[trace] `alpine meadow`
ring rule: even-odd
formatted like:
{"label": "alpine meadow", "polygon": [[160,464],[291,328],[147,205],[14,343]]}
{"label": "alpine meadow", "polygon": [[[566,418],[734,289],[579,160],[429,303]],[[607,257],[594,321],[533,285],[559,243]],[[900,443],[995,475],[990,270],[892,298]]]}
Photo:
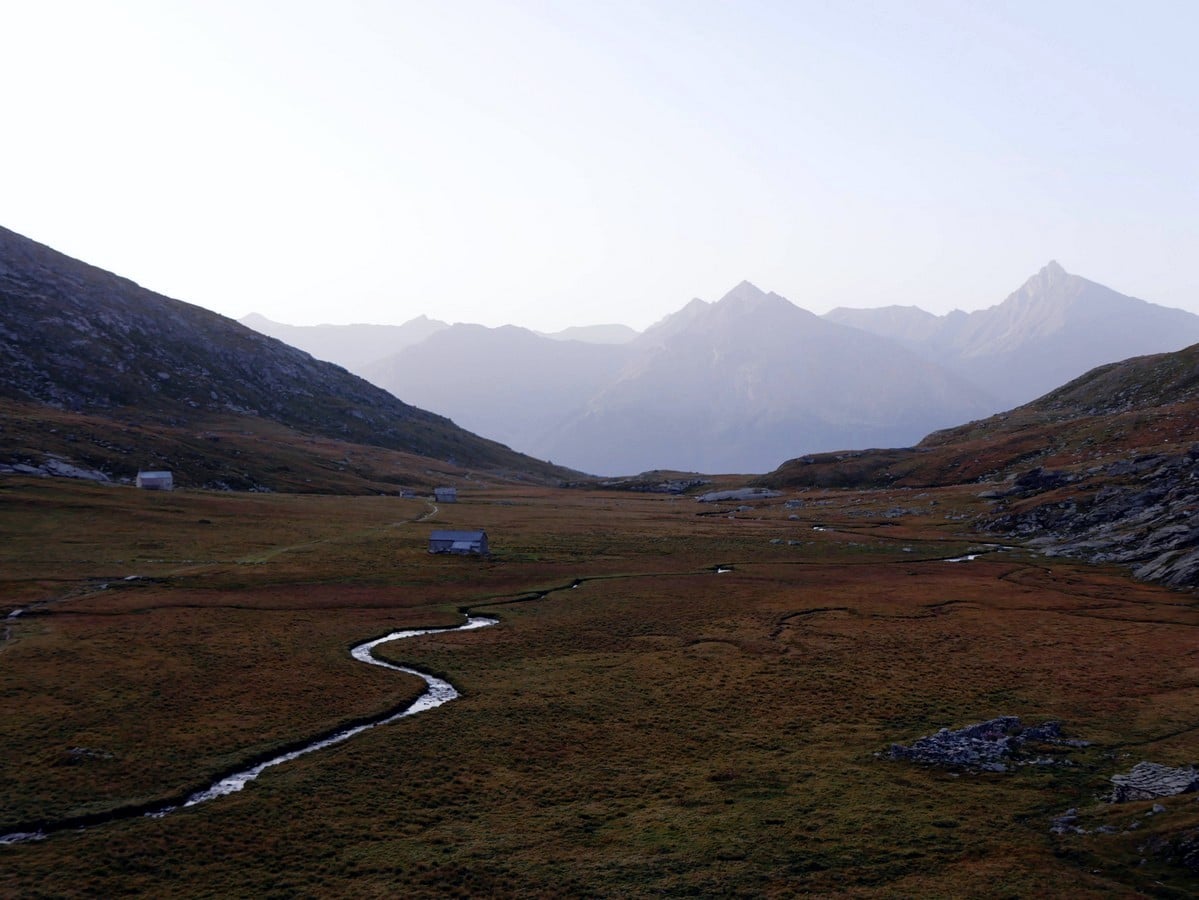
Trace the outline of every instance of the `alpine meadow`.
{"label": "alpine meadow", "polygon": [[843,898],[1187,898],[1199,896],[1199,131],[1194,2],[891,3],[463,0],[456,3],[60,0],[6,5],[0,69],[10,133],[0,157],[0,898]]}

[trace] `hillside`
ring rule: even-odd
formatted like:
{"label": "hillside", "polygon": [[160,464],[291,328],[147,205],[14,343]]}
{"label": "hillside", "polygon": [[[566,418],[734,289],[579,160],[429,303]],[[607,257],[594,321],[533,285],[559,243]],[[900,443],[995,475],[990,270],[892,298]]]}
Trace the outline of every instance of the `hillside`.
{"label": "hillside", "polygon": [[[5,229],[0,230],[0,393],[22,417],[72,413],[144,427],[126,462],[113,464],[112,477],[131,477],[146,459],[165,466],[171,463],[170,441],[156,427],[192,434],[228,430],[230,420],[268,421],[293,432],[415,455],[456,465],[541,479],[558,479],[563,471],[462,430],[450,420],[409,405],[348,372],[209,311],[147,291],[131,281],[73,259]],[[0,436],[0,462],[37,454],[44,449],[16,443],[15,429],[8,426]],[[272,487],[267,461],[245,463],[239,476]]]}
{"label": "hillside", "polygon": [[1199,316],[1124,295],[1105,286],[1065,271],[1057,262],[1050,262],[998,305],[969,313],[958,311],[938,317],[913,307],[887,307],[871,310],[835,309],[825,318],[894,339],[925,358],[958,373],[999,400],[998,410],[1026,403],[1097,366],[1145,354],[1177,350],[1199,341]]}
{"label": "hillside", "polygon": [[1045,551],[1130,566],[1137,576],[1177,586],[1199,586],[1199,530],[1189,523],[1199,507],[1199,348],[1198,344],[1178,352],[1141,357],[1097,368],[1033,402],[1006,413],[931,434],[913,448],[810,455],[791,460],[760,481],[769,486],[920,487],[976,482],[991,508],[977,520],[978,527],[996,534],[1022,538]]}

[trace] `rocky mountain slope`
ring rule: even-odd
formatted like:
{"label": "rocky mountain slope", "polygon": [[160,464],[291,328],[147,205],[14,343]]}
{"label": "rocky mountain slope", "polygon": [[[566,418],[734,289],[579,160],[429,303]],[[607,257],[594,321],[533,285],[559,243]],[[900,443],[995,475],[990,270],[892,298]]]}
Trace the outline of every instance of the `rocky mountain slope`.
{"label": "rocky mountain slope", "polygon": [[[226,429],[230,417],[268,420],[298,433],[394,450],[461,465],[556,479],[562,471],[465,431],[447,419],[409,405],[348,372],[209,311],[150,292],[125,279],[73,259],[5,229],[0,229],[0,396],[15,404],[12,409],[71,411],[112,419],[200,432],[216,422]],[[0,454],[15,449],[4,445],[9,429],[0,434]]]}
{"label": "rocky mountain slope", "polygon": [[931,434],[914,448],[812,455],[791,460],[761,481],[772,487],[826,485],[853,487],[886,486],[924,487],[975,482],[987,507],[975,524],[992,534],[1022,539],[1044,551],[1129,566],[1137,576],[1177,586],[1199,586],[1199,526],[1193,523],[1199,508],[1199,348],[1198,344],[1178,352],[1140,357],[1097,368],[1035,401],[1010,412]]}
{"label": "rocky mountain slope", "polygon": [[911,350],[958,373],[998,400],[997,410],[1025,403],[1097,366],[1144,354],[1177,350],[1199,341],[1199,315],[1138,300],[1064,270],[1057,262],[1051,262],[998,305],[970,313],[958,311],[938,317],[913,307],[887,307],[879,309],[837,309],[825,314],[828,319],[898,340]]}

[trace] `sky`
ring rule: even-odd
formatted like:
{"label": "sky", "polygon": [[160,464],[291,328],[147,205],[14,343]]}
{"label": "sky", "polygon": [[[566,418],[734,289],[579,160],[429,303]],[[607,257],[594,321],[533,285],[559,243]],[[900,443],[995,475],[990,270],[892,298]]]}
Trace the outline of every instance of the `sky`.
{"label": "sky", "polygon": [[371,322],[398,324],[415,317],[550,329],[617,321],[641,329],[698,297],[714,301],[745,278],[817,313],[839,306],[917,305],[934,313],[993,306],[1048,262],[1142,299],[1199,312],[1199,70],[1193,54],[1199,14],[1197,2],[1062,2],[604,0],[600,2],[372,0],[325,2],[242,0],[0,0],[0,224],[157,291],[237,318],[254,311],[288,324]]}

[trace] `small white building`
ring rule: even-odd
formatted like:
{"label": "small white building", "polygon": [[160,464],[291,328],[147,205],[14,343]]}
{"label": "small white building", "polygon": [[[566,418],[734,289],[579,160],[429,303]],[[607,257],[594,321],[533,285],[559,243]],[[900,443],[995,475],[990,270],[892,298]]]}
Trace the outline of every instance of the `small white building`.
{"label": "small white building", "polygon": [[173,476],[171,471],[139,471],[136,478],[136,487],[151,490],[173,490]]}
{"label": "small white building", "polygon": [[469,531],[449,530],[435,530],[430,534],[428,552],[433,554],[440,553],[447,553],[463,555],[481,555],[485,556],[489,554],[488,544],[486,532],[482,529]]}
{"label": "small white building", "polygon": [[434,489],[434,497],[436,502],[445,503],[456,503],[457,499],[457,490],[453,487],[438,487]]}

